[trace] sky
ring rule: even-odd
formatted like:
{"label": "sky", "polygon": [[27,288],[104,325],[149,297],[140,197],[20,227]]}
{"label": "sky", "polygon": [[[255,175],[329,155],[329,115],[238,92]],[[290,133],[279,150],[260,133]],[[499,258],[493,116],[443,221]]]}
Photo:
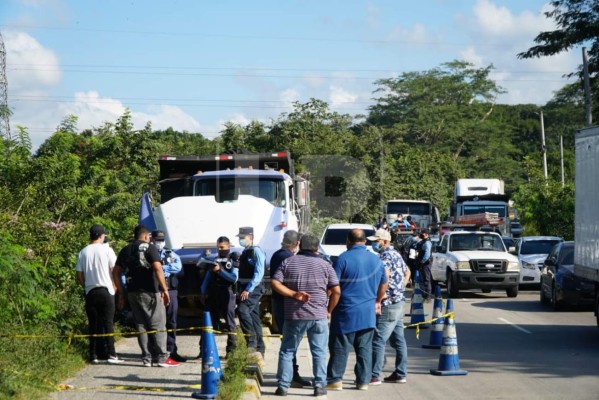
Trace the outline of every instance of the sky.
{"label": "sky", "polygon": [[172,129],[202,134],[210,139],[218,136],[227,120],[244,125],[253,120],[269,123],[292,109],[293,102],[316,98],[327,102],[332,110],[353,115],[365,114],[373,101],[376,80],[395,77],[404,72],[429,70],[456,59],[468,61],[478,67],[495,66],[491,78],[507,91],[497,101],[506,104],[531,103],[541,105],[550,99],[555,91],[571,81],[563,77],[581,63],[581,51],[577,49],[548,58],[520,60],[515,55],[528,49],[539,32],[554,29],[554,22],[544,17],[543,12],[550,9],[546,2],[535,0],[369,0],[167,0],[0,0],[0,29],[6,49],[6,70],[12,131],[19,125],[27,128],[35,149],[47,139],[66,116],[76,114],[78,130],[101,126],[105,122],[115,122],[127,108],[131,111],[133,123],[140,130],[150,121],[153,129]]}

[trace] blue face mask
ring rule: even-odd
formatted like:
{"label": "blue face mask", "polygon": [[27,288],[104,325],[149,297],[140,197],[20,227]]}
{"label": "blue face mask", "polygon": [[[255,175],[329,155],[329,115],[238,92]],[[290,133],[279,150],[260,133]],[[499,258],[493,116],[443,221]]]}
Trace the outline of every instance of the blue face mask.
{"label": "blue face mask", "polygon": [[244,238],[245,239],[240,239],[239,242],[241,247],[246,247],[247,243],[246,239]]}
{"label": "blue face mask", "polygon": [[378,242],[376,241],[374,242],[372,242],[372,247],[373,251],[377,252],[377,254],[381,250]]}

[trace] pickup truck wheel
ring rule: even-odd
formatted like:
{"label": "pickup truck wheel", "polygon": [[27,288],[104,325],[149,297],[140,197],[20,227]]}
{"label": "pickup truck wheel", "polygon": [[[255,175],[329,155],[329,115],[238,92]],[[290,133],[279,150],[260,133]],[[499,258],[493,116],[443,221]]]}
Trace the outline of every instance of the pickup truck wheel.
{"label": "pickup truck wheel", "polygon": [[513,298],[517,297],[519,288],[516,284],[516,286],[506,289],[506,293],[508,297]]}
{"label": "pickup truck wheel", "polygon": [[451,271],[452,270],[448,270],[446,279],[447,293],[449,298],[455,298],[459,297],[459,289],[458,289],[454,275]]}
{"label": "pickup truck wheel", "polygon": [[558,301],[557,296],[557,291],[555,285],[555,281],[552,286],[551,295],[551,305],[554,311],[559,311],[563,308],[562,303]]}

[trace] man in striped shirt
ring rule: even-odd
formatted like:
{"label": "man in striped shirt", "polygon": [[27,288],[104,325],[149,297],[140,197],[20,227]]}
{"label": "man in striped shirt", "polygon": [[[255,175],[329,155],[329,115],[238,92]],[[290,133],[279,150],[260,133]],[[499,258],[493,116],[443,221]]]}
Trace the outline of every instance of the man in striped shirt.
{"label": "man in striped shirt", "polygon": [[340,297],[339,281],[335,272],[329,263],[318,256],[319,239],[311,234],[306,234],[300,240],[300,252],[296,255],[285,260],[274,275],[271,284],[273,289],[284,297],[285,322],[283,328],[283,337],[279,354],[279,359],[277,375],[278,387],[275,394],[281,396],[285,396],[290,386],[293,375],[293,357],[304,334],[307,334],[313,361],[314,378],[314,396],[319,397],[326,396],[326,369],[327,347],[329,333],[328,320]]}

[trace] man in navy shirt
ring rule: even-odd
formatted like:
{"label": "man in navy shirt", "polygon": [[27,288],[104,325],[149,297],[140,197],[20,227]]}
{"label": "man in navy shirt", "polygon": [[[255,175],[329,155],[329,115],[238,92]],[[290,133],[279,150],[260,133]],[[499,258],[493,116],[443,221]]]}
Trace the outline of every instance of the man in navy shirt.
{"label": "man in navy shirt", "polygon": [[376,316],[381,310],[381,302],[384,297],[387,286],[387,278],[381,259],[365,248],[366,239],[364,231],[360,229],[353,229],[348,234],[346,246],[348,250],[340,255],[336,261],[334,267],[340,283],[341,296],[338,304],[332,312],[330,328],[329,345],[330,358],[327,369],[327,390],[342,390],[342,380],[346,367],[349,352],[352,345],[356,354],[357,362],[355,367],[356,377],[356,389],[361,390],[367,390],[371,379],[373,351],[372,344],[376,322]]}
{"label": "man in navy shirt", "polygon": [[[270,261],[270,275],[271,280],[280,267],[283,261],[295,255],[299,248],[299,242],[300,236],[298,232],[294,230],[289,230],[283,235],[282,247],[273,254]],[[271,301],[273,316],[279,332],[283,333],[284,315],[284,297],[274,290],[272,290]],[[293,378],[290,386],[299,388],[312,385],[311,381],[302,378],[300,374],[296,356],[294,354],[293,361]]]}

